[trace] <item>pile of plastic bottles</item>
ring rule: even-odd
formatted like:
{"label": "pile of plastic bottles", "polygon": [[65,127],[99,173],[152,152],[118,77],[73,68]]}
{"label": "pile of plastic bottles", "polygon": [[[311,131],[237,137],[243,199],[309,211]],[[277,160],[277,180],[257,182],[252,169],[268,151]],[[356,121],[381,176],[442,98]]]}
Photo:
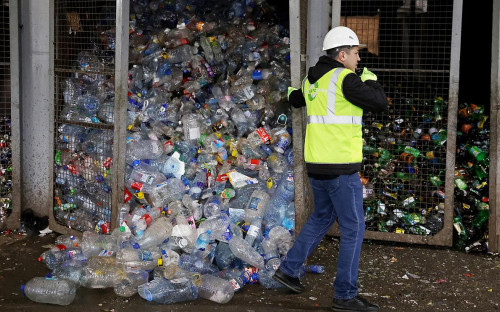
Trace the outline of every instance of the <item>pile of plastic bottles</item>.
{"label": "pile of plastic bottles", "polygon": [[[132,1],[130,9],[130,60],[129,83],[126,185],[126,201],[131,200],[131,209],[138,205],[165,208],[174,200],[182,199],[163,193],[176,189],[177,195],[186,194],[203,206],[215,196],[233,203],[216,209],[243,208],[246,199],[244,189],[248,184],[254,184],[272,194],[286,171],[290,170],[293,162],[291,135],[290,110],[283,101],[289,82],[289,43],[287,31],[266,1],[208,1],[202,6],[195,1]],[[78,69],[88,74],[65,80],[62,119],[75,122],[60,126],[59,146],[56,155],[56,178],[55,217],[60,222],[81,231],[95,228],[103,233],[109,232],[110,216],[110,178],[112,131],[80,126],[80,123],[113,124],[113,85],[108,76],[99,73],[105,68],[105,60],[99,52],[82,51],[77,58]],[[112,36],[105,36],[102,49],[109,48]],[[202,217],[200,209],[194,219],[198,220]],[[288,228],[293,228],[293,221],[289,221]]]}
{"label": "pile of plastic bottles", "polygon": [[488,244],[489,194],[488,176],[490,159],[488,158],[490,142],[489,118],[483,106],[464,103],[459,106],[458,115],[457,152],[455,174],[455,199],[454,203],[455,213],[454,217],[455,239],[455,246],[467,252],[488,252]]}
{"label": "pile of plastic bottles", "polygon": [[[102,72],[105,62],[100,53],[81,52],[77,60],[78,70],[87,74],[65,80],[64,105],[60,117],[68,122],[61,125],[55,162],[56,178],[55,215],[58,221],[82,232],[83,238],[59,236],[56,247],[39,257],[52,271],[52,279],[36,278],[24,285],[23,291],[31,300],[66,305],[74,299],[76,287],[102,288],[113,287],[118,296],[130,296],[136,293],[148,301],[170,303],[204,298],[224,304],[245,284],[258,282],[266,288],[281,287],[271,278],[292,243],[295,220],[293,162],[290,111],[286,102],[286,91],[290,83],[288,33],[273,7],[261,0],[211,1],[180,1],[137,0],[130,3],[130,58],[127,138],[125,178],[125,200],[118,213],[117,228],[110,230],[110,173],[113,131],[101,126],[113,123],[114,88],[111,80]],[[109,49],[112,36],[105,36],[101,43]],[[322,268],[308,267],[314,273]]]}
{"label": "pile of plastic bottles", "polygon": [[6,117],[1,117],[0,120],[0,229],[2,229],[6,218],[9,216],[12,210],[12,157],[11,134],[11,125],[10,118]]}
{"label": "pile of plastic bottles", "polygon": [[[41,255],[39,261],[44,262],[51,271],[46,277],[34,277],[20,288],[29,299],[37,302],[63,305],[67,305],[74,301],[78,287],[92,288],[113,288],[116,296],[129,297],[137,294],[145,300],[165,304],[196,300],[201,297],[218,303],[228,303],[237,291],[241,291],[244,285],[258,283],[268,289],[282,286],[271,278],[294,240],[290,231],[281,226],[274,226],[267,235],[263,237],[261,229],[262,218],[258,215],[254,217],[244,232],[226,213],[217,214],[204,221],[198,228],[182,215],[170,219],[163,214],[140,215],[141,211],[135,211],[120,228],[116,228],[110,235],[89,231],[83,232],[82,238],[68,235],[59,235],[55,241],[55,246]],[[134,235],[126,224],[138,219],[137,223],[152,221],[141,236]],[[324,273],[324,267],[316,265],[303,266],[302,273]],[[251,208],[250,214],[256,212]]]}
{"label": "pile of plastic bottles", "polygon": [[409,99],[403,96],[394,88],[387,87],[386,91],[390,100],[390,110],[381,114],[367,114],[364,118],[363,172],[361,177],[364,188],[364,197],[365,219],[368,229],[373,231],[390,232],[423,235],[434,235],[442,229],[444,210],[444,177],[446,166],[446,142],[447,138],[446,121],[446,102],[438,96],[431,101],[419,99]]}

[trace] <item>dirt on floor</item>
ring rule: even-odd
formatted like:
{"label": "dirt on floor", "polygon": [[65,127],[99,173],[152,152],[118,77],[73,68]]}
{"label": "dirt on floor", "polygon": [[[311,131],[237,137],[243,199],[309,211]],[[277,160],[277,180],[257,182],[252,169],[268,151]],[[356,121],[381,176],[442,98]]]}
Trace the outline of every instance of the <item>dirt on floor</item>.
{"label": "dirt on floor", "polygon": [[[469,254],[448,248],[367,241],[363,245],[359,276],[360,294],[380,305],[382,311],[500,311],[500,259],[497,255]],[[136,294],[129,298],[122,298],[115,295],[112,289],[93,289],[79,288],[75,299],[71,305],[63,307],[32,302],[21,293],[20,286],[35,276],[44,276],[51,271],[36,259],[53,243],[57,235],[53,233],[42,237],[13,234],[0,236],[0,311],[139,311],[235,311],[330,311],[333,292],[332,285],[336,270],[336,255],[338,251],[338,239],[330,237],[324,239],[308,260],[308,264],[322,264],[327,272],[323,274],[307,274],[303,280],[307,290],[301,294],[292,294],[283,288],[268,290],[257,284],[246,285],[241,292],[236,293],[229,303],[222,305],[204,299],[172,305],[159,305],[145,301]]]}

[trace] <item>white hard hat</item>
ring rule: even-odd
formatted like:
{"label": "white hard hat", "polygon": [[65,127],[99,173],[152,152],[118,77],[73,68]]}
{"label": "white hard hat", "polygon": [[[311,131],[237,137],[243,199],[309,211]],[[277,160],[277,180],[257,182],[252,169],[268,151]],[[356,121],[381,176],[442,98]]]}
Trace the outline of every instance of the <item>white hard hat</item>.
{"label": "white hard hat", "polygon": [[342,26],[338,26],[330,30],[326,35],[323,42],[323,51],[338,47],[345,46],[352,46],[367,47],[363,44],[360,44],[357,36],[354,31],[347,27]]}

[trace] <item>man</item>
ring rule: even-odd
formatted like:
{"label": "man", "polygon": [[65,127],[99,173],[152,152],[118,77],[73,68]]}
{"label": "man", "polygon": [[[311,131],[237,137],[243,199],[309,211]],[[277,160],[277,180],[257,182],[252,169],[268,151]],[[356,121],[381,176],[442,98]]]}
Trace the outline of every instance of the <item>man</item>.
{"label": "man", "polygon": [[320,58],[316,65],[310,68],[300,90],[289,88],[288,99],[291,105],[296,108],[306,106],[307,112],[307,123],[304,150],[304,158],[314,197],[314,210],[299,234],[293,246],[273,278],[295,292],[300,293],[305,289],[298,277],[300,268],[310,254],[316,247],[336,220],[339,224],[341,233],[336,276],[334,287],[333,311],[377,311],[378,307],[357,294],[358,267],[365,226],[363,208],[363,191],[358,172],[361,168],[362,156],[362,116],[364,110],[379,112],[388,108],[387,98],[381,87],[376,81],[377,77],[365,68],[362,75],[358,76],[355,72],[357,65],[360,60],[359,51],[365,45],[360,45],[357,35],[349,28],[340,26],[330,30],[324,38],[323,49],[327,55]]}

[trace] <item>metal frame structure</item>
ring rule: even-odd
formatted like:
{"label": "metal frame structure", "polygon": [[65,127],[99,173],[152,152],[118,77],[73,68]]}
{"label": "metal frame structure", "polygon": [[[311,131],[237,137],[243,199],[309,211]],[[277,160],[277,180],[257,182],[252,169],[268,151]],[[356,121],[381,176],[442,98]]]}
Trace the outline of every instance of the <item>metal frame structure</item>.
{"label": "metal frame structure", "polygon": [[498,207],[500,203],[500,167],[498,163],[500,152],[500,137],[499,133],[500,117],[500,31],[500,3],[497,1],[493,1],[493,9],[492,38],[491,83],[491,94],[490,101],[491,105],[490,116],[491,120],[490,155],[490,171],[489,180],[490,208],[489,231],[489,249],[493,252],[500,252],[500,215]]}
{"label": "metal frame structure", "polygon": [[[117,210],[122,200],[124,189],[125,148],[126,129],[125,124],[126,118],[128,58],[128,36],[129,0],[118,0],[116,3],[116,16],[115,25],[116,29],[115,38],[115,51],[113,77],[115,78],[114,83],[114,126],[108,125],[102,125],[103,129],[113,129],[113,139],[111,175],[110,218],[109,217],[110,228],[113,229],[116,225]],[[68,227],[59,223],[52,212],[53,205],[51,201],[49,209],[49,216],[50,228],[57,232],[66,234],[81,235],[80,231]],[[50,45],[50,63],[51,85],[52,89],[60,86],[55,85],[56,71],[54,65],[55,55],[57,47]],[[55,0],[51,0],[50,18],[51,22],[50,27],[50,42],[54,42],[56,27],[53,23],[56,21],[55,12]],[[73,122],[73,124],[84,126],[93,126],[86,123]],[[50,194],[54,194],[54,185],[50,184]],[[51,124],[55,123],[55,115],[53,112]],[[52,103],[56,103],[56,99],[52,97]],[[50,181],[54,181],[54,176],[52,176]],[[64,69],[59,68],[58,71],[64,71]]]}
{"label": "metal frame structure", "polygon": [[20,47],[19,18],[20,13],[18,0],[9,0],[8,5],[9,9],[10,57],[9,63],[10,67],[10,99],[11,105],[10,109],[11,119],[11,136],[12,158],[12,210],[5,222],[6,229],[17,229],[20,227],[21,205],[21,151],[20,110],[20,96],[21,92],[20,75]]}
{"label": "metal frame structure", "polygon": [[[437,234],[425,236],[421,235],[381,232],[368,230],[365,234],[366,239],[382,240],[411,243],[448,246],[451,246],[453,242],[453,202],[455,157],[456,118],[448,118],[447,129],[448,133],[448,137],[446,149],[446,156],[445,193],[450,195],[445,197],[444,218],[444,223],[443,227]],[[312,62],[311,56],[317,57],[321,54],[319,50],[321,46],[322,38],[329,28],[325,21],[321,18],[311,18],[312,11],[322,12],[331,10],[331,26],[340,25],[341,0],[333,0],[332,2],[326,1],[317,2],[309,1],[309,10],[311,10],[308,21],[307,51]],[[453,21],[451,35],[451,47],[449,81],[449,91],[448,116],[456,116],[458,104],[459,61],[460,57],[460,43],[461,39],[460,32],[461,28],[462,0],[455,0],[453,3]],[[306,220],[307,213],[303,211],[310,211],[312,203],[299,195],[305,190],[299,190],[298,197],[296,194],[297,220],[297,227],[299,230]],[[339,235],[338,225],[334,225],[328,234],[331,235]],[[295,140],[295,146],[300,145],[302,141]],[[295,147],[296,151],[300,151],[300,147]],[[307,186],[303,185],[303,189],[307,190]]]}

